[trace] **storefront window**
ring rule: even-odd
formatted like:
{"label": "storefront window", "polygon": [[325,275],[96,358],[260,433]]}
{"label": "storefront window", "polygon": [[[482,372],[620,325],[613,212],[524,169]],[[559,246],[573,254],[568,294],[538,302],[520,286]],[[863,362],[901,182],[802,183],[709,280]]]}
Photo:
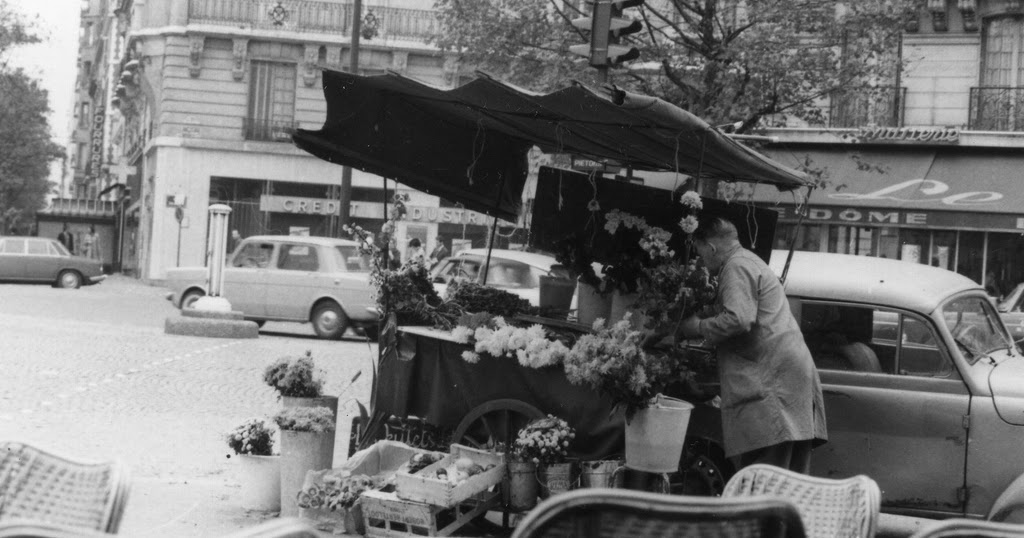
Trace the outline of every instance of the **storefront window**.
{"label": "storefront window", "polygon": [[[794,250],[801,251],[810,251],[814,252],[821,251],[822,238],[826,233],[826,225],[802,225],[800,228],[794,243]],[[796,225],[780,223],[777,227],[775,239],[775,248],[786,250],[790,249],[790,242],[793,237],[793,230]]]}
{"label": "storefront window", "polygon": [[932,246],[930,256],[930,264],[948,270],[953,270],[956,257],[956,231],[937,231],[932,233]]}
{"label": "storefront window", "polygon": [[958,241],[959,251],[956,257],[956,272],[966,276],[980,283],[982,282],[982,262],[985,243],[985,232],[960,232]]}
{"label": "storefront window", "polygon": [[872,246],[872,240],[876,229],[863,227],[841,226],[832,226],[829,231],[829,252],[869,256],[873,255]]}
{"label": "storefront window", "polygon": [[1024,241],[1022,241],[1021,234],[1013,233],[988,233],[988,250],[986,264],[986,279],[984,283],[987,288],[991,287],[993,294],[997,297],[1004,295],[1018,283],[1024,280]]}
{"label": "storefront window", "polygon": [[926,230],[921,230],[903,229],[900,235],[900,252],[899,259],[910,262],[929,264],[930,240],[930,232]]}
{"label": "storefront window", "polygon": [[899,228],[885,227],[877,229],[878,242],[876,256],[884,258],[895,259],[899,259]]}

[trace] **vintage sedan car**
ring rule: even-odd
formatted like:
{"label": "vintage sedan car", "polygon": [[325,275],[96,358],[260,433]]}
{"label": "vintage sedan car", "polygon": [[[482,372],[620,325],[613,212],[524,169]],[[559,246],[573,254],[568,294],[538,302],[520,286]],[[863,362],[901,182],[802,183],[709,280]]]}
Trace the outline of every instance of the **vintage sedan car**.
{"label": "vintage sedan car", "polygon": [[[784,285],[792,308],[818,367],[824,391],[829,441],[812,452],[812,475],[837,479],[862,473],[874,479],[881,487],[883,512],[922,517],[992,517],[1002,520],[1022,520],[1024,507],[1024,361],[990,300],[978,284],[964,276],[938,268],[888,259],[796,251]],[[716,447],[720,434],[717,411],[699,405],[688,433]],[[770,266],[781,276],[787,252],[774,252]],[[719,457],[720,471],[729,476],[729,464]]]}
{"label": "vintage sedan car", "polygon": [[[488,286],[505,290],[528,300],[535,306],[539,306],[540,286],[540,276],[548,276],[569,278],[568,272],[556,263],[555,258],[544,254],[502,249],[492,249],[491,257],[486,281]],[[476,281],[486,261],[487,249],[483,248],[461,250],[454,255],[443,260],[432,269],[431,278],[439,294],[443,295],[449,283],[453,281]]]}
{"label": "vintage sedan car", "polygon": [[[225,266],[223,296],[230,302],[233,309],[242,312],[245,318],[261,324],[266,321],[310,322],[319,337],[327,339],[340,338],[350,326],[363,328],[368,337],[376,338],[377,314],[369,283],[369,261],[360,254],[356,242],[342,239],[298,236],[254,236],[243,240],[229,257]],[[168,298],[178,308],[188,308],[207,292],[206,267],[168,269],[167,285],[171,290]]]}
{"label": "vintage sedan car", "polygon": [[0,238],[0,281],[37,282],[51,283],[55,286],[63,288],[78,288],[83,284],[87,285],[99,283],[106,278],[100,261],[73,255],[59,242],[50,238],[34,237],[5,236]]}

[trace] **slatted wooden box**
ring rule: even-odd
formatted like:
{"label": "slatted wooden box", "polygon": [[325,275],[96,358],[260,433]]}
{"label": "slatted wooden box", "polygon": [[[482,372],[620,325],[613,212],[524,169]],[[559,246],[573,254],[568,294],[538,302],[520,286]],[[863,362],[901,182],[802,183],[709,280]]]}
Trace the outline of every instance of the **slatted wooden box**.
{"label": "slatted wooden box", "polygon": [[447,536],[478,516],[497,506],[500,499],[500,491],[479,493],[448,508],[400,499],[394,492],[378,490],[364,492],[361,497],[362,512],[366,535],[370,538],[388,538],[418,536]]}
{"label": "slatted wooden box", "polygon": [[[449,455],[413,474],[401,471],[396,473],[395,482],[397,498],[443,507],[451,507],[499,484],[507,473],[503,454],[497,454],[460,445],[453,444]],[[475,463],[485,467],[493,465],[491,469],[470,477],[461,483],[454,484],[445,479],[436,478],[436,470],[450,467],[457,460],[464,457],[469,458]]]}

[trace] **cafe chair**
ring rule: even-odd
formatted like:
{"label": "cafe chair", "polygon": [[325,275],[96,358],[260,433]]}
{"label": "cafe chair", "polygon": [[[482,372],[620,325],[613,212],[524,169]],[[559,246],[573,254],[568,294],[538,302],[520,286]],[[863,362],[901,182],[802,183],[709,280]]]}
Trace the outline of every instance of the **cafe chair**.
{"label": "cafe chair", "polygon": [[725,498],[682,496],[609,488],[572,490],[547,499],[526,515],[516,528],[512,538],[566,538],[619,537],[666,538],[670,537],[801,538],[805,536],[798,511],[792,503],[781,499],[764,497]]}
{"label": "cafe chair", "polygon": [[24,443],[7,441],[0,443],[0,523],[11,521],[29,521],[82,531],[98,531],[108,533],[116,533],[123,515],[130,485],[128,473],[120,462],[84,462],[62,457]]}
{"label": "cafe chair", "polygon": [[1024,535],[1024,525],[1016,524],[959,518],[955,518],[938,522],[923,528],[913,534],[911,538],[1018,538]]}
{"label": "cafe chair", "polygon": [[880,491],[875,481],[864,475],[859,475],[845,479],[828,479],[809,476],[770,465],[756,464],[740,469],[726,484],[721,496],[731,498],[749,496],[770,496],[792,502],[798,509],[808,536],[812,538],[872,538],[876,533],[880,507]]}

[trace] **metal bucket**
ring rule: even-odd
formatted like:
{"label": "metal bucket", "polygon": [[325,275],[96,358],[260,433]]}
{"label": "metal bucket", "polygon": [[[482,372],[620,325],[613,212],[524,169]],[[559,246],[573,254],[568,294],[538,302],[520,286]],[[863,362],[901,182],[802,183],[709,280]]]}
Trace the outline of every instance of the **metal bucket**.
{"label": "metal bucket", "polygon": [[525,511],[534,507],[537,503],[539,492],[539,484],[537,478],[537,465],[531,462],[508,462],[507,467],[508,476],[504,497],[509,507],[515,511]]}
{"label": "metal bucket", "polygon": [[538,466],[537,479],[540,484],[540,497],[544,499],[557,494],[566,492],[571,490],[575,482],[574,469],[574,463],[570,462],[569,463],[547,464],[542,464]]}
{"label": "metal bucket", "polygon": [[622,486],[622,474],[615,478],[615,483],[612,482],[613,472],[624,465],[624,460],[599,460],[597,461],[585,461],[580,464],[580,488],[617,488]]}

